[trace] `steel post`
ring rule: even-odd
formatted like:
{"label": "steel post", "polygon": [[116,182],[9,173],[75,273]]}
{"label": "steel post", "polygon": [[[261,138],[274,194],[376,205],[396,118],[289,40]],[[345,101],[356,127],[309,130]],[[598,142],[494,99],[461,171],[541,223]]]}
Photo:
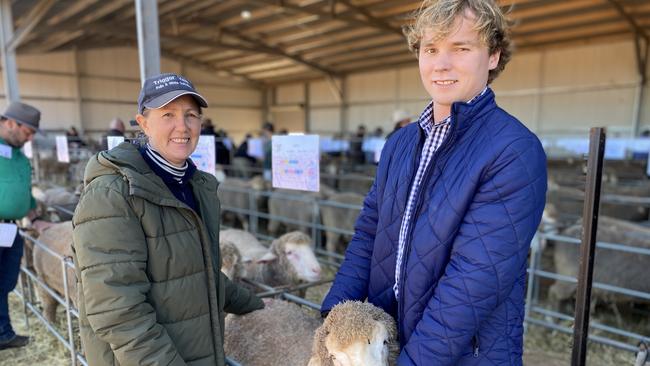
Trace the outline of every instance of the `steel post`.
{"label": "steel post", "polygon": [[157,0],[135,0],[138,43],[141,83],[144,83],[146,78],[160,74],[160,43]]}
{"label": "steel post", "polygon": [[592,128],[590,132],[590,142],[585,193],[585,200],[583,209],[582,240],[580,250],[578,281],[576,296],[575,320],[573,336],[572,366],[583,366],[586,362],[590,306],[597,232],[603,163],[606,137],[604,128]]}

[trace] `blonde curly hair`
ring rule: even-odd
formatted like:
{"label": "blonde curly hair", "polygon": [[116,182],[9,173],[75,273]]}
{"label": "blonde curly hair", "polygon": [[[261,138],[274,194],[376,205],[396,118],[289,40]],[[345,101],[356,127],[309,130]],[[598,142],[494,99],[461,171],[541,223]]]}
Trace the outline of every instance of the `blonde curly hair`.
{"label": "blonde curly hair", "polygon": [[439,40],[444,38],[452,32],[454,23],[457,17],[466,15],[466,11],[471,11],[475,19],[475,26],[481,40],[488,47],[490,56],[500,51],[499,61],[496,68],[489,71],[488,84],[492,82],[504,69],[506,64],[510,61],[513,47],[511,42],[510,29],[511,23],[498,5],[495,0],[424,0],[415,15],[415,23],[404,28],[404,32],[410,49],[418,57],[421,40],[426,30],[434,29],[436,33],[435,39]]}

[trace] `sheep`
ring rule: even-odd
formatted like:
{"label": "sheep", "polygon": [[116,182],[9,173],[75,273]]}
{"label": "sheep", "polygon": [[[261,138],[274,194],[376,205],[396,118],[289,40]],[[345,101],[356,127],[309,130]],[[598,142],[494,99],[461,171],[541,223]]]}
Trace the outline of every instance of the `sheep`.
{"label": "sheep", "polygon": [[243,270],[240,276],[244,278],[276,287],[281,286],[292,286],[304,282],[314,282],[320,280],[321,268],[315,256],[310,236],[300,232],[288,233],[273,241],[267,250],[252,234],[241,230],[229,229],[220,232],[220,245],[225,241],[229,241],[239,250],[243,266]]}
{"label": "sheep", "polygon": [[297,305],[281,300],[265,299],[265,308],[242,316],[228,315],[225,321],[225,332],[224,349],[227,356],[246,366],[289,365],[327,366],[381,366],[394,365],[399,348],[396,336],[396,326],[393,318],[372,304],[357,302],[344,302],[334,307],[324,323],[308,315]]}
{"label": "sheep", "polygon": [[[39,245],[35,245],[33,249],[33,261],[37,276],[47,285],[63,297],[64,291],[63,275],[60,259],[49,253]],[[72,225],[71,221],[62,222],[54,224],[44,230],[39,236],[38,241],[51,250],[67,258],[72,258]],[[44,315],[47,320],[53,323],[56,318],[56,309],[59,303],[45,290],[38,285],[37,292],[42,302]],[[67,267],[67,280],[68,292],[72,304],[77,304],[76,278],[75,270],[71,267]]]}
{"label": "sheep", "polygon": [[368,193],[374,181],[373,177],[365,174],[353,173],[347,173],[339,176],[338,186],[338,190],[342,192],[354,192],[364,196]]}
{"label": "sheep", "polygon": [[395,365],[399,352],[399,345],[397,341],[397,332],[395,320],[381,309],[371,304],[358,301],[346,301],[334,307],[325,320],[323,325],[315,332],[312,350],[312,356],[308,366],[372,366]]}
{"label": "sheep", "polygon": [[282,300],[265,299],[265,308],[242,316],[227,315],[225,321],[225,331],[224,348],[226,355],[241,364],[248,366],[307,365],[311,355],[312,342],[314,333],[321,323],[318,319],[308,315],[298,305]]}
{"label": "sheep", "polygon": [[[318,200],[324,198],[323,194],[315,192],[306,192],[298,194],[294,191],[285,189],[275,189],[271,194],[268,201],[268,207],[271,217],[268,222],[267,228],[268,232],[274,235],[278,235],[281,224],[289,230],[299,230],[306,233],[309,232],[309,225],[318,221],[319,210],[318,205]],[[287,219],[295,222],[284,221]]]}
{"label": "sheep", "polygon": [[[241,210],[246,210],[261,211],[266,204],[267,197],[260,195],[256,195],[254,202],[254,207],[250,207],[250,191],[260,192],[266,189],[266,185],[261,176],[257,175],[250,180],[228,177],[220,184],[217,194],[221,205]],[[239,220],[244,230],[248,230],[248,223],[247,215],[241,213],[229,211],[224,207],[224,217],[226,221],[232,221]]]}
{"label": "sheep", "polygon": [[[329,194],[327,200],[340,203],[359,206],[359,208],[345,208],[329,205],[325,203],[320,203],[320,214],[324,226],[330,228],[335,228],[350,231],[354,231],[354,224],[360,212],[360,206],[363,204],[364,196],[353,192],[344,192],[342,193],[333,193]],[[331,252],[344,252],[344,248],[337,250],[341,239],[348,236],[341,233],[328,230],[326,233],[326,249]]]}
{"label": "sheep", "polygon": [[[632,203],[617,203],[617,199],[622,196],[631,198],[646,197],[650,196],[650,184],[630,185],[620,185],[604,184],[601,197],[602,202],[600,211],[601,215],[604,215],[624,220],[633,221],[644,221],[648,220],[649,214],[648,208]],[[553,204],[562,215],[575,218],[582,215],[584,198],[585,197],[584,188],[576,188],[559,185],[550,179],[547,194],[547,204]]]}
{"label": "sheep", "polygon": [[[647,277],[648,257],[638,254],[601,248],[596,248],[593,281],[621,287],[642,292],[650,292],[650,282],[642,280]],[[599,218],[597,237],[600,242],[617,243],[640,248],[650,248],[650,229],[643,226],[605,216]],[[553,257],[556,272],[562,275],[577,277],[579,257],[579,246],[574,244],[556,241],[554,245]],[[559,308],[561,303],[572,298],[576,290],[577,284],[557,280],[549,289],[549,297],[554,303],[555,308]],[[619,319],[618,311],[616,307],[616,303],[643,302],[643,300],[616,293],[598,289],[594,289],[592,298],[603,300],[610,304]],[[564,235],[580,239],[582,231],[581,221],[561,232]]]}
{"label": "sheep", "polygon": [[70,192],[66,187],[56,186],[45,188],[34,186],[32,189],[32,194],[38,205],[38,210],[41,215],[49,217],[48,221],[53,221],[57,222],[71,220],[72,214],[56,211],[60,211],[53,208],[53,206],[61,207],[70,211],[74,211],[79,199],[83,186],[78,186],[74,192]]}
{"label": "sheep", "polygon": [[235,281],[236,279],[240,278],[243,272],[243,268],[242,264],[241,255],[239,251],[236,246],[232,242],[225,240],[220,240],[220,249],[222,261],[222,265],[221,270],[231,281]]}

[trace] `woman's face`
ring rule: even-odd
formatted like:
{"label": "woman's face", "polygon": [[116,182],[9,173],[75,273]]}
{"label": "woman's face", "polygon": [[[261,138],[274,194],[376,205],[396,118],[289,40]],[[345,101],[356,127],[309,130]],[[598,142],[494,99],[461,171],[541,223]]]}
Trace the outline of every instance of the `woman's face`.
{"label": "woman's face", "polygon": [[148,137],[150,145],[166,159],[171,163],[179,167],[183,165],[186,160],[194,151],[197,145],[199,137],[201,125],[201,117],[197,103],[192,96],[184,95],[158,109],[145,110],[144,115],[137,115],[136,119]]}

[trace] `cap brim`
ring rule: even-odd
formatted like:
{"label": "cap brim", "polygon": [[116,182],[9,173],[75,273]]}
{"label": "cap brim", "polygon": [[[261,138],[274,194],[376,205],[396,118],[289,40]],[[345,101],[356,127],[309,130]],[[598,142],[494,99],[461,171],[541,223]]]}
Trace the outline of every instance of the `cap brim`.
{"label": "cap brim", "polygon": [[207,108],[208,106],[207,102],[204,97],[197,93],[185,90],[175,90],[164,94],[150,100],[143,104],[144,108],[154,109],[158,109],[163,107],[179,97],[185,95],[192,95],[201,107]]}

